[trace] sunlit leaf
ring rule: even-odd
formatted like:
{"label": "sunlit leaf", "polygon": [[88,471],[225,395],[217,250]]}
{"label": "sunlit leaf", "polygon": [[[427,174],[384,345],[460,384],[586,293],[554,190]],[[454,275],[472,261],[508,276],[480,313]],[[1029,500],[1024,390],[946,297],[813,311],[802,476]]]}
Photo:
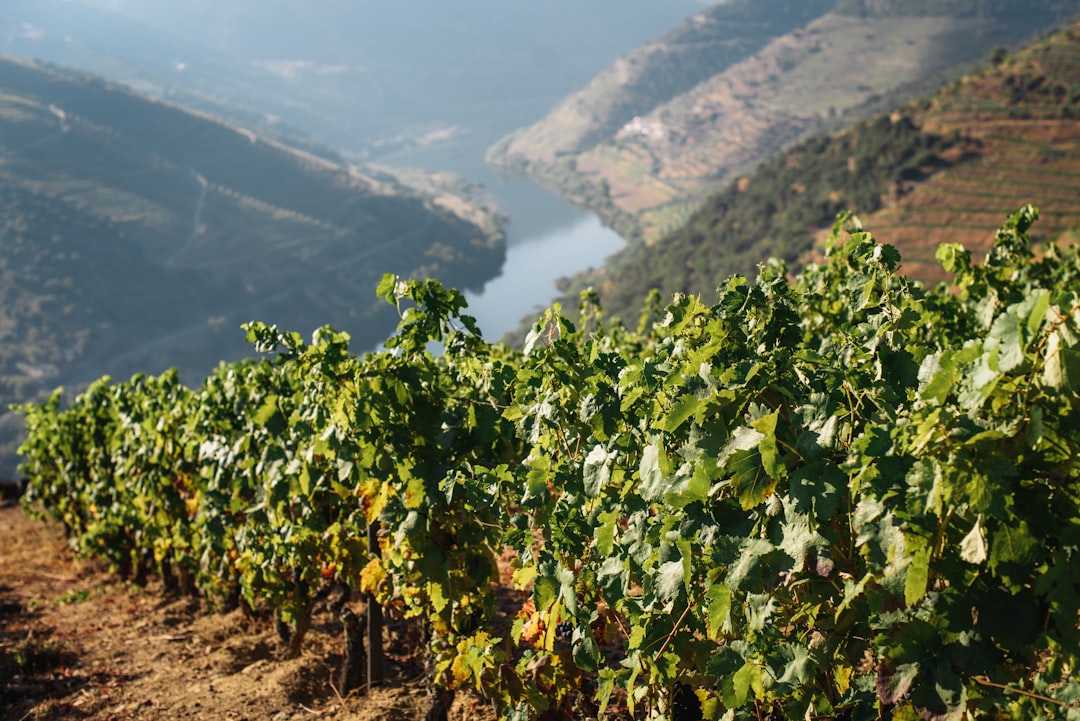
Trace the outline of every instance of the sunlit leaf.
{"label": "sunlit leaf", "polygon": [[960,543],[960,554],[962,559],[969,563],[976,564],[981,564],[988,558],[988,549],[984,533],[981,526],[982,520],[980,516],[971,530]]}

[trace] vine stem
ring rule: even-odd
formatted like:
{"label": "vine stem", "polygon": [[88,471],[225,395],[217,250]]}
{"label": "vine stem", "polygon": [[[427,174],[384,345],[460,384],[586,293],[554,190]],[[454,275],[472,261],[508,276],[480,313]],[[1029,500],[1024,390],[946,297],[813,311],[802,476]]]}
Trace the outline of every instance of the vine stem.
{"label": "vine stem", "polygon": [[622,621],[617,611],[612,608],[612,615],[615,621],[618,626],[624,637],[628,639],[630,635]]}
{"label": "vine stem", "polygon": [[972,676],[971,679],[982,685],[1014,693],[1034,699],[1053,704],[1064,708],[1073,709],[1080,707],[1080,704],[1071,704],[1043,695],[991,681],[984,676]]}
{"label": "vine stem", "polygon": [[657,664],[659,660],[668,647],[673,641],[676,635],[692,609],[699,604],[701,600],[706,594],[707,590],[703,590],[692,602],[688,604],[663,644],[653,658],[653,664]]}

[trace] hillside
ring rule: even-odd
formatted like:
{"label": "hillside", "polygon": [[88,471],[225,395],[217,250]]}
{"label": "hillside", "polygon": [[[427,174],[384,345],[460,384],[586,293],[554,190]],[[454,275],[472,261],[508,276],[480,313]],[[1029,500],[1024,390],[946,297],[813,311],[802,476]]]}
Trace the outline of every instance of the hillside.
{"label": "hillside", "polygon": [[76,68],[126,86],[144,94],[168,100],[259,128],[260,135],[288,136],[290,145],[300,143],[323,155],[331,153],[306,140],[299,127],[313,127],[325,122],[327,113],[318,109],[325,95],[318,88],[297,84],[284,93],[278,74],[181,38],[174,34],[120,14],[72,0],[6,0],[0,6],[0,55]]}
{"label": "hillside", "polygon": [[489,151],[488,161],[505,172],[523,172],[561,195],[595,211],[629,241],[654,242],[684,223],[707,196],[784,148],[813,135],[841,128],[924,92],[948,74],[986,56],[996,46],[1012,44],[1080,9],[1080,2],[1005,0],[989,4],[970,1],[905,3],[856,1],[799,3],[797,11],[781,0],[744,1],[712,6],[645,47],[626,56],[538,122],[503,139]]}
{"label": "hillside", "polygon": [[[1032,236],[1036,239],[1058,238],[1080,229],[1080,123],[1075,119],[1080,102],[1080,23],[1022,51],[997,58],[998,63],[958,81],[930,96],[907,104],[889,114],[861,122],[843,132],[807,140],[728,185],[691,216],[686,225],[651,246],[632,247],[613,258],[605,268],[567,283],[567,291],[594,285],[610,314],[636,320],[648,289],[657,288],[665,295],[678,291],[700,293],[708,300],[719,283],[734,272],[753,276],[757,264],[771,255],[798,264],[841,210],[854,208],[880,241],[896,245],[904,259],[904,272],[931,281],[943,274],[932,254],[939,243],[949,240],[979,251],[990,246],[1003,209],[1034,202],[1043,211]],[[574,293],[568,292],[562,302],[573,308]]]}
{"label": "hillside", "polygon": [[[292,126],[336,148],[370,158],[437,138],[447,145],[476,134],[475,161],[482,165],[482,149],[507,132],[542,115],[552,103],[586,81],[618,56],[698,9],[698,0],[590,0],[550,0],[540,3],[508,3],[503,0],[459,0],[453,3],[428,3],[420,13],[413,3],[340,0],[215,0],[4,0],[0,5],[0,54],[44,60],[93,72],[153,95],[169,98],[264,129]],[[621,22],[609,22],[617,11]]]}
{"label": "hillside", "polygon": [[370,175],[176,106],[151,99],[91,77],[0,58],[0,407],[33,396],[41,387],[85,382],[105,372],[120,375],[178,365],[185,374],[206,373],[219,359],[249,353],[238,325],[255,317],[307,332],[327,322],[350,331],[359,348],[377,345],[396,324],[396,314],[373,294],[382,273],[440,277],[464,287],[478,287],[497,272],[505,254],[496,216],[466,196],[450,179],[415,177],[427,187],[422,191],[384,174]]}

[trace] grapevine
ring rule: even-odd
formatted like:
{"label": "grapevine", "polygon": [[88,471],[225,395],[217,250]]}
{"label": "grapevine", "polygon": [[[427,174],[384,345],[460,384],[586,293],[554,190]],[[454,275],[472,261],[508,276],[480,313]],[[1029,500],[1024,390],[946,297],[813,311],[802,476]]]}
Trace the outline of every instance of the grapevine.
{"label": "grapevine", "polygon": [[[275,611],[283,625],[287,655],[299,653],[315,599],[332,587],[363,591],[394,616],[422,619],[428,632],[432,684],[442,689],[473,688],[514,720],[585,709],[599,718],[618,700],[638,719],[1080,718],[1080,294],[1080,258],[1075,248],[1032,251],[1027,236],[1038,212],[1029,205],[1008,217],[984,263],[953,243],[936,252],[952,282],[928,289],[899,273],[900,257],[846,215],[839,218],[823,259],[793,277],[777,262],[763,263],[756,281],[734,276],[720,287],[712,303],[686,294],[648,310],[636,332],[604,318],[594,294],[585,294],[575,322],[554,306],[536,324],[521,351],[484,341],[460,294],[435,282],[384,278],[377,293],[400,310],[402,324],[383,352],[354,355],[345,334],[323,327],[310,340],[255,322],[247,336],[264,357],[221,366],[197,389],[184,388],[173,374],[94,383],[65,409],[58,391],[42,404],[25,404],[28,507],[61,521],[76,552],[101,557],[136,579],[153,571],[218,606],[240,603]],[[512,558],[512,584],[528,598],[504,638],[493,626],[499,555]]]}

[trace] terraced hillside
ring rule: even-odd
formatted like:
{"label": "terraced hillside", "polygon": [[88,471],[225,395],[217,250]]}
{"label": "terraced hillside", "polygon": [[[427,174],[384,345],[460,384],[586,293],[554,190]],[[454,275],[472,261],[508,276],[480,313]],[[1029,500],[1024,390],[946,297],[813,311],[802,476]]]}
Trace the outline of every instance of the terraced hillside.
{"label": "terraced hillside", "polygon": [[[649,46],[626,57],[534,125],[505,138],[489,152],[489,162],[509,172],[524,172],[569,199],[593,209],[630,241],[654,242],[684,223],[706,197],[782,149],[803,139],[875,114],[940,83],[946,74],[984,57],[995,46],[1012,44],[1080,9],[1080,3],[1057,0],[1002,0],[996,3],[930,1],[915,3],[853,1],[816,3],[738,2],[713,6]],[[674,56],[689,68],[676,76],[680,81],[657,87],[641,80],[659,77]]]}
{"label": "terraced hillside", "polygon": [[495,215],[428,177],[423,193],[385,174],[370,175],[187,110],[150,99],[91,77],[0,58],[0,337],[0,408],[61,382],[78,383],[108,372],[118,375],[179,365],[184,372],[205,373],[220,359],[249,352],[238,325],[255,317],[307,332],[327,322],[350,331],[360,349],[378,344],[397,322],[393,310],[374,297],[376,281],[385,272],[441,278],[465,287],[477,287],[499,270],[505,251]]}
{"label": "terraced hillside", "polygon": [[563,302],[573,308],[574,291],[591,285],[600,291],[607,312],[625,319],[636,320],[647,291],[654,288],[666,295],[678,291],[698,293],[709,299],[720,281],[734,273],[753,275],[757,264],[772,255],[797,265],[812,253],[813,245],[842,209],[856,209],[864,225],[880,239],[899,247],[907,274],[930,281],[941,277],[941,269],[932,257],[938,244],[949,239],[975,249],[988,248],[1005,210],[1034,202],[1043,212],[1032,236],[1037,239],[1080,240],[1080,22],[1018,53],[997,57],[998,62],[931,95],[837,133],[807,140],[726,186],[693,215],[683,227],[653,245],[627,248],[599,271],[570,280]]}
{"label": "terraced hillside", "polygon": [[940,269],[932,255],[939,244],[949,239],[973,248],[987,248],[992,238],[986,231],[1000,221],[1000,209],[1017,206],[1023,202],[1036,202],[1042,214],[1034,237],[1050,239],[1072,234],[1072,241],[1080,240],[1075,233],[1080,226],[1080,25],[1025,52],[1003,59],[996,67],[965,79],[914,109],[926,133],[962,135],[978,143],[978,155],[967,162],[933,175],[923,183],[901,184],[887,206],[862,218],[880,237],[902,249],[907,273],[928,279],[939,277]]}

